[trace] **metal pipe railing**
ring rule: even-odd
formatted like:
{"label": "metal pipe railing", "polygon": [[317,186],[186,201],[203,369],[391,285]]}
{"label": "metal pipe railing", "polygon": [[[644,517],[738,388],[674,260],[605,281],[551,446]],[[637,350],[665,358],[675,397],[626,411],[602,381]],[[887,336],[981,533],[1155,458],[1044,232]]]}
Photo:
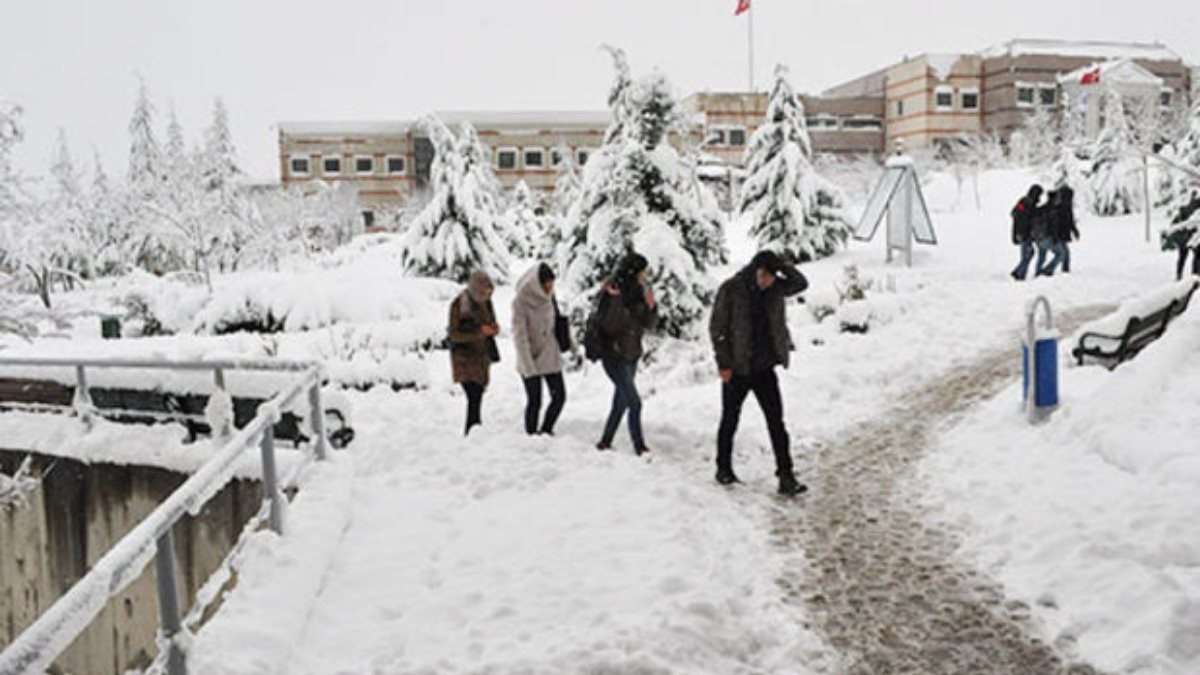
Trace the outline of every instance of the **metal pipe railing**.
{"label": "metal pipe railing", "polygon": [[273,428],[283,409],[303,394],[307,395],[314,438],[314,458],[324,460],[327,454],[320,394],[321,372],[319,364],[304,362],[269,362],[258,360],[233,360],[177,363],[139,360],[1,358],[0,366],[75,367],[77,376],[76,408],[89,406],[85,368],[143,368],[187,370],[214,370],[214,382],[222,386],[226,369],[303,371],[305,375],[261,405],[252,422],[226,439],[214,455],[91,567],[87,573],[0,654],[0,675],[30,675],[43,672],[99,614],[111,598],[138,578],[153,557],[155,561],[159,603],[161,643],[167,645],[167,672],[171,675],[186,675],[186,658],[176,639],[182,629],[171,528],[186,514],[194,515],[233,478],[237,463],[252,445],[260,448],[265,502],[270,512],[270,528],[283,534],[286,502],[278,478],[275,459]]}

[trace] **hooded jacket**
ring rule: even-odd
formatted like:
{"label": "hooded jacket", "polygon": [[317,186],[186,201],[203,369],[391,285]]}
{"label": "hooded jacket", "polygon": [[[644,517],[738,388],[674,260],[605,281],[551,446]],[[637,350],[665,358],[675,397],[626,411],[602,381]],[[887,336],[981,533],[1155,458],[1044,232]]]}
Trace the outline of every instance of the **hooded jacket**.
{"label": "hooded jacket", "polygon": [[450,305],[448,337],[450,343],[453,380],[457,383],[472,382],[486,386],[489,382],[491,360],[487,344],[488,338],[482,333],[482,326],[496,323],[493,306],[490,300],[480,303],[473,298],[469,290],[464,290]]}
{"label": "hooded jacket", "polygon": [[[780,265],[775,283],[764,292],[757,288],[755,264],[751,263],[722,284],[717,293],[709,328],[718,369],[730,369],[739,377],[753,374],[756,365],[788,367],[790,361],[791,341],[786,322],[785,298],[804,291],[808,286],[807,280],[794,266]],[[763,302],[769,334],[767,341],[758,340],[756,344],[769,346],[770,354],[755,354],[754,303]]]}
{"label": "hooded jacket", "polygon": [[561,372],[563,368],[563,360],[555,332],[555,322],[556,314],[553,297],[546,293],[539,279],[538,267],[536,264],[518,280],[512,306],[512,330],[518,373],[524,378],[546,375]]}

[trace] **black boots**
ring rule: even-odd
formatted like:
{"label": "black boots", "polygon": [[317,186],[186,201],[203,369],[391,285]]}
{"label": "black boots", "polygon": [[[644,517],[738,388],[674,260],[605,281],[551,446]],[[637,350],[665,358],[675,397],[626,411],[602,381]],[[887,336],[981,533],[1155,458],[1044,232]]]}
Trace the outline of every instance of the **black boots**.
{"label": "black boots", "polygon": [[740,483],[739,478],[735,475],[731,469],[718,469],[716,476],[716,482],[721,485],[729,485],[737,483]]}
{"label": "black boots", "polygon": [[778,494],[785,496],[794,496],[802,494],[807,491],[807,487],[797,481],[793,474],[785,474],[779,478]]}

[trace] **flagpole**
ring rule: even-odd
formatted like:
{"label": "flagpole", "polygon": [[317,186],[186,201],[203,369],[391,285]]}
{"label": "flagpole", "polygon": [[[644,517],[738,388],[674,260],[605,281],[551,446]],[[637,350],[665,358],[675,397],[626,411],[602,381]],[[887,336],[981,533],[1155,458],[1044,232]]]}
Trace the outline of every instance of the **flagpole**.
{"label": "flagpole", "polygon": [[747,10],[748,40],[748,70],[749,92],[755,93],[754,76],[753,20],[754,8],[752,2]]}

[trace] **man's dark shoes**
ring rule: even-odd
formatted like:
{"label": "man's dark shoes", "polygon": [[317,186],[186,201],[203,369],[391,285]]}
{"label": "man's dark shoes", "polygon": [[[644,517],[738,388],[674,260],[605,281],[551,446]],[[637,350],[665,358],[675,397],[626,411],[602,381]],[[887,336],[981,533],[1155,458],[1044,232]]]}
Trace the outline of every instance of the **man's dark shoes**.
{"label": "man's dark shoes", "polygon": [[635,454],[638,456],[642,456],[650,453],[650,448],[646,446],[642,446],[635,448]]}
{"label": "man's dark shoes", "polygon": [[807,491],[807,487],[796,480],[794,476],[786,475],[780,478],[779,483],[778,494],[785,496],[793,496],[802,494]]}
{"label": "man's dark shoes", "polygon": [[606,442],[600,441],[595,446],[598,451],[608,451],[612,449],[611,444]]}
{"label": "man's dark shoes", "polygon": [[730,485],[740,483],[739,478],[734,474],[732,470],[718,470],[716,477],[716,482],[721,485]]}

